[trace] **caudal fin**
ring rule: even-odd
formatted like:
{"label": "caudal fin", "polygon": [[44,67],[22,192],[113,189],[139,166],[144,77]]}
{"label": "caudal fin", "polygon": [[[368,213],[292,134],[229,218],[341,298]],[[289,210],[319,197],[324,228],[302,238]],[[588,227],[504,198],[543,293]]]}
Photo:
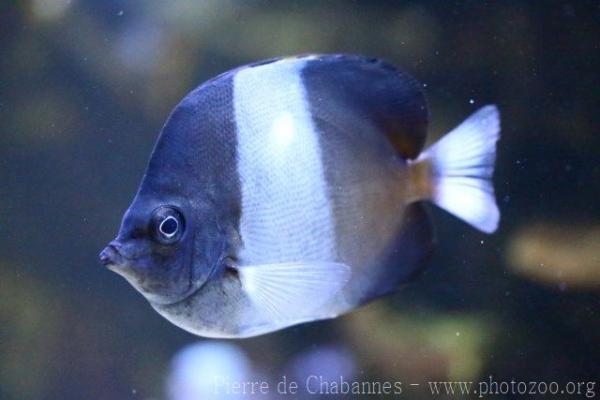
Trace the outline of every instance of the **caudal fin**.
{"label": "caudal fin", "polygon": [[437,205],[482,231],[488,233],[494,232],[498,226],[500,214],[496,203],[492,179],[496,154],[496,143],[499,138],[500,128],[500,119],[497,107],[493,105],[489,105],[480,109],[426,150],[421,155],[414,164],[428,163],[432,173],[430,199]]}

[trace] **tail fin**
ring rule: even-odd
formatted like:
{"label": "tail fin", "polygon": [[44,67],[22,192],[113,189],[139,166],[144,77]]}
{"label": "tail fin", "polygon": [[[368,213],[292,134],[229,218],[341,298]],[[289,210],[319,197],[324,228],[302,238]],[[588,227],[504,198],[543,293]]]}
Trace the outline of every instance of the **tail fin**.
{"label": "tail fin", "polygon": [[499,138],[500,128],[500,121],[498,109],[493,105],[488,105],[480,109],[422,153],[413,165],[427,163],[432,173],[429,197],[435,204],[467,222],[476,228],[487,233],[492,233],[497,229],[500,215],[495,199],[494,190],[491,179],[494,171],[494,165],[496,153],[496,143]]}

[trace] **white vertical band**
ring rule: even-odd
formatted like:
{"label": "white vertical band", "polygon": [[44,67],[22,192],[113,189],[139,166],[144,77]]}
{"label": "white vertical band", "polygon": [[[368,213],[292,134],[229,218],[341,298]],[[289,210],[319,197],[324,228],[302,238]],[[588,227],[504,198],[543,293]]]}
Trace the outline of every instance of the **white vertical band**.
{"label": "white vertical band", "polygon": [[244,247],[240,254],[241,263],[248,264],[288,262],[333,261],[335,257],[335,230],[330,201],[328,197],[319,141],[312,119],[300,73],[306,61],[297,59],[286,59],[269,64],[241,69],[233,79],[234,107],[237,130],[238,171],[241,183],[242,209],[240,232]]}

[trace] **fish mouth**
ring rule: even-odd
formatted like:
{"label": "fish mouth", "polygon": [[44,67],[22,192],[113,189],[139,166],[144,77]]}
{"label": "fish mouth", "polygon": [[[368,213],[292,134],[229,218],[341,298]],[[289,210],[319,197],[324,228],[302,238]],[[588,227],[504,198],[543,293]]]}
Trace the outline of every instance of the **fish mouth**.
{"label": "fish mouth", "polygon": [[[166,295],[151,285],[153,281],[147,275],[146,269],[140,267],[138,258],[128,257],[127,253],[119,241],[113,240],[99,253],[98,258],[100,264],[124,278],[151,303],[164,306],[178,303],[185,300],[197,292],[200,288],[193,284],[193,268],[189,267],[189,275],[184,279],[186,282],[186,286],[182,293]],[[190,250],[189,262],[191,263],[193,254]]]}
{"label": "fish mouth", "polygon": [[137,287],[136,283],[139,278],[139,275],[133,267],[132,259],[122,254],[120,243],[115,240],[108,244],[99,254],[99,262],[109,270],[123,277],[135,287]]}
{"label": "fish mouth", "polygon": [[120,252],[118,243],[113,241],[100,252],[99,257],[99,262],[108,269],[116,272],[120,269],[126,264],[124,256]]}

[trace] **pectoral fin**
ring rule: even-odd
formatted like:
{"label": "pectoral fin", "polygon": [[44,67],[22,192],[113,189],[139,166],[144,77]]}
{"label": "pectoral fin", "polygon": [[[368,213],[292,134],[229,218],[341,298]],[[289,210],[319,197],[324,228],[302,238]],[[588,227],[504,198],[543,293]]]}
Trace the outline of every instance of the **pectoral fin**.
{"label": "pectoral fin", "polygon": [[313,262],[309,263],[289,263],[243,266],[238,267],[239,276],[244,290],[259,311],[265,314],[271,324],[282,327],[290,325],[299,321],[307,321],[320,318],[318,308],[324,305],[338,293],[350,279],[351,273],[350,267],[342,263],[328,262]]}

